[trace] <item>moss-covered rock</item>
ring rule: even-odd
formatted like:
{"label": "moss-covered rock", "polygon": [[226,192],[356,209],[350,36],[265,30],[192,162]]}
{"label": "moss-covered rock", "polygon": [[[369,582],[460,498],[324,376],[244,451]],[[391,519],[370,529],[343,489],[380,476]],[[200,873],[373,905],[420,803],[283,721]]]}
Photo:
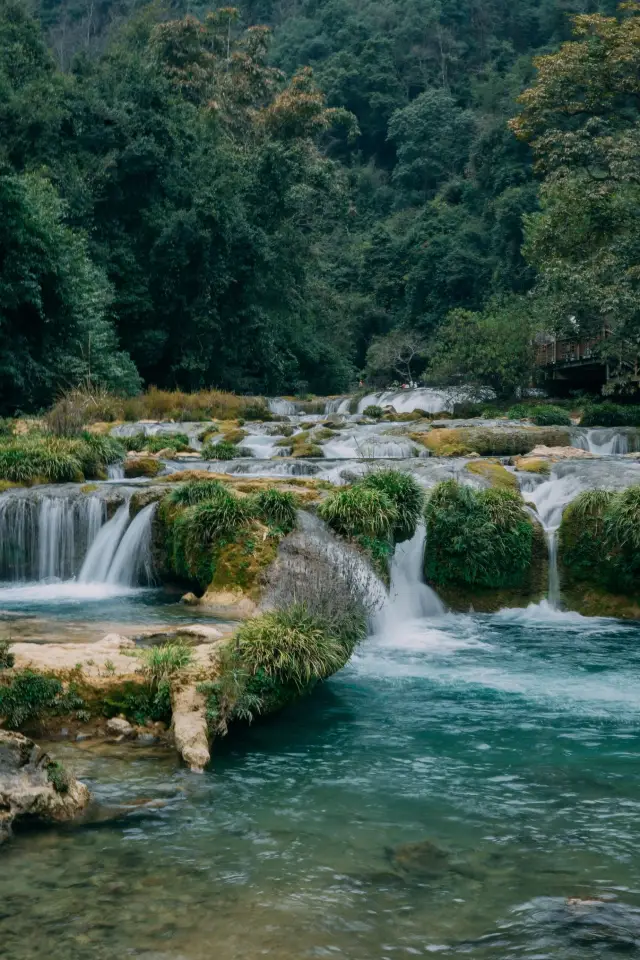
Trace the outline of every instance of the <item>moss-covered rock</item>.
{"label": "moss-covered rock", "polygon": [[470,462],[466,466],[466,471],[487,481],[490,486],[499,489],[518,490],[517,478],[500,463],[494,460],[475,460]]}
{"label": "moss-covered rock", "polygon": [[549,475],[551,468],[550,460],[537,457],[518,457],[513,460],[513,464],[518,471],[538,474],[543,475]]}
{"label": "moss-covered rock", "polygon": [[138,458],[130,458],[124,461],[124,473],[125,477],[130,479],[134,478],[147,477],[156,477],[162,468],[161,462],[157,459],[149,457],[140,457]]}
{"label": "moss-covered rock", "polygon": [[318,444],[311,442],[293,446],[291,456],[295,458],[323,458],[323,450]]}
{"label": "moss-covered rock", "polygon": [[510,489],[492,488],[479,491],[452,481],[445,481],[434,488],[426,505],[427,543],[425,554],[425,576],[448,605],[457,610],[475,609],[486,611],[497,610],[504,606],[521,606],[540,599],[546,593],[547,573],[547,551],[542,529],[529,515],[518,492]]}
{"label": "moss-covered rock", "polygon": [[239,591],[253,603],[259,597],[262,574],[274,559],[280,539],[296,525],[297,498],[292,493],[261,485],[255,492],[240,494],[219,480],[206,477],[180,485],[162,499],[156,515],[153,536],[154,560],[161,579],[179,581],[200,592],[207,590],[210,595],[219,592]]}
{"label": "moss-covered rock", "polygon": [[583,492],[565,509],[559,532],[559,562],[563,598],[567,606],[589,615],[609,615],[636,618],[635,610],[640,603],[640,485],[619,492],[592,490]]}
{"label": "moss-covered rock", "polygon": [[516,428],[465,427],[457,428],[438,428],[423,432],[417,432],[410,435],[413,440],[427,448],[435,456],[447,457],[454,456],[468,456],[475,453],[484,456],[509,456],[528,453],[537,446],[543,445],[551,447],[570,445],[570,431],[562,428],[523,427]]}

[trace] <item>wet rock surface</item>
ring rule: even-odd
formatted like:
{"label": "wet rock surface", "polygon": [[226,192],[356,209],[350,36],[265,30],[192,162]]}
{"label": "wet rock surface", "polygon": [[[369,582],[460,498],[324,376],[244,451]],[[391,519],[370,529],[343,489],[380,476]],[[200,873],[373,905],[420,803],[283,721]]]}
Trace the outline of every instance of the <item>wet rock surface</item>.
{"label": "wet rock surface", "polygon": [[21,822],[34,824],[59,823],[71,821],[78,817],[89,804],[90,796],[88,788],[72,776],[58,763],[30,739],[18,733],[0,730],[0,843],[10,838],[14,826]]}

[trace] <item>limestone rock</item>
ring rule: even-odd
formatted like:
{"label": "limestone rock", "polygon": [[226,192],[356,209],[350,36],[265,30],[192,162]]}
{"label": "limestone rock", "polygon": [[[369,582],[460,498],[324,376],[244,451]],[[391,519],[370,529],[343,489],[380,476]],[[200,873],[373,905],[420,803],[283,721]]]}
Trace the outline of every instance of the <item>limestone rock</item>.
{"label": "limestone rock", "polygon": [[0,730],[0,843],[11,836],[12,825],[21,819],[43,822],[63,822],[72,820],[86,808],[90,800],[89,790],[86,786],[68,774],[31,740],[18,733]]}
{"label": "limestone rock", "polygon": [[530,458],[543,457],[551,457],[555,459],[572,459],[576,458],[585,459],[594,459],[594,454],[579,448],[568,446],[551,447],[540,445],[533,448],[528,455]]}
{"label": "limestone rock", "polygon": [[115,717],[108,720],[106,724],[107,731],[116,736],[122,736],[126,737],[130,736],[135,732],[133,727],[126,719]]}
{"label": "limestone rock", "polygon": [[199,598],[192,592],[189,592],[181,597],[181,602],[190,605],[198,605],[200,602]]}
{"label": "limestone rock", "polygon": [[108,634],[96,644],[96,648],[105,649],[110,649],[119,650],[125,648],[135,648],[135,642],[128,638],[118,634],[112,633],[113,634]]}
{"label": "limestone rock", "polygon": [[239,589],[218,590],[208,589],[201,599],[200,604],[207,607],[211,615],[224,619],[241,620],[253,616],[257,610],[257,604]]}
{"label": "limestone rock", "polygon": [[176,748],[192,771],[201,773],[210,760],[209,740],[206,717],[206,699],[204,694],[198,691],[196,684],[188,684],[180,688],[173,688],[171,692],[173,721],[173,730]]}

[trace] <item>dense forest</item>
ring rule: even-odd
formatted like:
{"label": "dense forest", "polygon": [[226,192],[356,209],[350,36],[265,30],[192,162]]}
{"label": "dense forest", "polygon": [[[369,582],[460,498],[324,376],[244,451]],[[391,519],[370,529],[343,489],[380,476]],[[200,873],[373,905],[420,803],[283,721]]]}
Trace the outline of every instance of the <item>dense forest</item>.
{"label": "dense forest", "polygon": [[512,395],[531,377],[532,336],[535,329],[598,331],[606,323],[614,330],[605,347],[611,358],[638,342],[640,79],[640,7],[593,0],[359,0],[247,1],[242,7],[216,10],[188,0],[1,0],[0,22],[0,412],[45,406],[61,388],[89,379],[128,394],[147,384],[190,390],[211,385],[248,393],[336,393],[346,390],[363,369],[371,383],[393,381],[409,355],[434,379],[472,378]]}

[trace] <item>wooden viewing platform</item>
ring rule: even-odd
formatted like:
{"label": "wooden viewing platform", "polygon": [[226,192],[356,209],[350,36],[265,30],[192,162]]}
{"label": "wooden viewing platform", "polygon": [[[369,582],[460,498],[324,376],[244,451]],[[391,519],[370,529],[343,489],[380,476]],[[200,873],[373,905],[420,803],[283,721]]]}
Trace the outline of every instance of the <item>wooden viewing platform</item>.
{"label": "wooden viewing platform", "polygon": [[544,337],[535,344],[535,364],[542,370],[545,380],[553,380],[559,384],[564,381],[568,389],[579,388],[592,389],[601,387],[610,380],[619,376],[623,370],[625,378],[640,383],[640,359],[637,346],[629,342],[629,356],[620,358],[612,363],[610,359],[604,359],[599,354],[598,347],[609,334],[609,330],[605,328],[600,335],[585,339]]}

